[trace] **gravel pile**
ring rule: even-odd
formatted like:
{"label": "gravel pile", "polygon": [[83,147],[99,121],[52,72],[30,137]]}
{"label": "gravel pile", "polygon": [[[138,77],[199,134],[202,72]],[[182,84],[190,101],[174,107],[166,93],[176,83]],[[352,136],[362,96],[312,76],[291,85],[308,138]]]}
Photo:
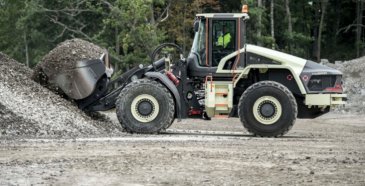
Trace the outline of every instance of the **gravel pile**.
{"label": "gravel pile", "polygon": [[70,40],[67,40],[59,44],[45,56],[43,58],[39,64],[34,68],[34,72],[32,76],[32,79],[40,83],[50,89],[54,91],[58,91],[57,87],[54,80],[56,75],[69,69],[73,69],[78,61],[84,60],[99,59],[106,50],[94,44],[84,40],[80,39],[74,39]]}
{"label": "gravel pile", "polygon": [[342,62],[338,61],[334,64],[330,63],[324,63],[326,65],[339,70],[343,73],[343,82],[344,92],[348,95],[348,99],[347,104],[343,107],[336,108],[335,111],[346,113],[347,112],[356,114],[360,114],[365,113],[365,56],[360,58],[355,59],[348,61]]}
{"label": "gravel pile", "polygon": [[111,122],[108,118],[99,116],[94,119],[82,112],[72,103],[66,100],[35,82],[31,79],[32,71],[23,65],[10,58],[4,54],[0,53],[0,138],[13,137],[74,137],[102,135],[108,136],[121,134],[122,129],[120,128],[119,124]]}

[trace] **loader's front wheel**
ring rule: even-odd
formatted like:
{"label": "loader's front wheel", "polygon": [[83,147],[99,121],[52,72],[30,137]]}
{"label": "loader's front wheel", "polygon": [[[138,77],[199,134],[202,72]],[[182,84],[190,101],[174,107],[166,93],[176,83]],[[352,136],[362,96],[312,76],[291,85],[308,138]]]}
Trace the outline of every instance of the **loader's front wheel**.
{"label": "loader's front wheel", "polygon": [[271,81],[263,81],[254,84],[247,89],[242,95],[239,102],[238,113],[242,123],[247,130],[255,135],[265,137],[276,137],[281,136],[288,132],[294,124],[296,119],[298,110],[295,98],[288,88],[279,83]]}
{"label": "loader's front wheel", "polygon": [[121,92],[116,103],[116,110],[118,119],[123,127],[127,132],[134,133],[157,133],[166,128],[170,125],[174,118],[174,114],[175,110],[174,101],[169,91],[160,83],[156,81],[145,79],[134,81],[127,85]]}

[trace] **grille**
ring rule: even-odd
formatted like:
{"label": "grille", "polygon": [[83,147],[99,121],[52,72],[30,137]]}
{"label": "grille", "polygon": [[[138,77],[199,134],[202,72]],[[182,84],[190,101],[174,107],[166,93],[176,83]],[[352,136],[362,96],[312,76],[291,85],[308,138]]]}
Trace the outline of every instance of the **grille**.
{"label": "grille", "polygon": [[311,91],[322,91],[327,88],[330,87],[334,87],[336,80],[336,76],[334,75],[315,75],[311,77],[308,83],[308,89]]}

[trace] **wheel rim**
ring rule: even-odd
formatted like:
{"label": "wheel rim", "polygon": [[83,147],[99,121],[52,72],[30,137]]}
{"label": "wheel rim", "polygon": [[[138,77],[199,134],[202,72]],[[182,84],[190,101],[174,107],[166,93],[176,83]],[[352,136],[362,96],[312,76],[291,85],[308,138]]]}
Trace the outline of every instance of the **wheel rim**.
{"label": "wheel rim", "polygon": [[159,105],[157,99],[150,95],[146,94],[144,94],[137,96],[132,102],[131,107],[131,111],[134,118],[138,121],[145,123],[153,121],[157,116],[159,112]]}
{"label": "wheel rim", "polygon": [[253,113],[256,120],[265,125],[269,125],[273,124],[277,121],[278,121],[282,114],[282,107],[280,103],[275,97],[269,96],[263,96],[256,100],[253,107]]}

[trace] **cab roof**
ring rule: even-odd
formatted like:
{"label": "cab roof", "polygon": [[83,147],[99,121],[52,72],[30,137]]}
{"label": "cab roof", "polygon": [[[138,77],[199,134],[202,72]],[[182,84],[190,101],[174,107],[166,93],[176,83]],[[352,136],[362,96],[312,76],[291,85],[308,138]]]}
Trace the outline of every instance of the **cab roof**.
{"label": "cab roof", "polygon": [[196,17],[215,18],[249,18],[249,15],[246,13],[203,13],[201,14],[197,14]]}

